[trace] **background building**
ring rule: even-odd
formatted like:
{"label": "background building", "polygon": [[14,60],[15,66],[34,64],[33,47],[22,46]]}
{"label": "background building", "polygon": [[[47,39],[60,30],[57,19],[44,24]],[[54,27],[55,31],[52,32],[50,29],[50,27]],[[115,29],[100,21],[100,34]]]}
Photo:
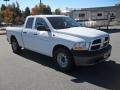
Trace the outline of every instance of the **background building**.
{"label": "background building", "polygon": [[72,17],[79,22],[84,26],[94,27],[97,26],[105,26],[110,24],[113,25],[120,24],[120,5],[118,4],[114,6],[101,7],[91,8],[85,8],[78,10],[71,10],[70,16]]}

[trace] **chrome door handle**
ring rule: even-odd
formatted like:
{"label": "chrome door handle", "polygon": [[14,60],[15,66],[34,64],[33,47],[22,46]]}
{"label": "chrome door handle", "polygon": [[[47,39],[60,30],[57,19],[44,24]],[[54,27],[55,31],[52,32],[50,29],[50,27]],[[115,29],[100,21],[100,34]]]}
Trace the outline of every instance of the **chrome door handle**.
{"label": "chrome door handle", "polygon": [[28,32],[23,32],[25,34]]}
{"label": "chrome door handle", "polygon": [[36,33],[32,34],[35,35],[39,35]]}

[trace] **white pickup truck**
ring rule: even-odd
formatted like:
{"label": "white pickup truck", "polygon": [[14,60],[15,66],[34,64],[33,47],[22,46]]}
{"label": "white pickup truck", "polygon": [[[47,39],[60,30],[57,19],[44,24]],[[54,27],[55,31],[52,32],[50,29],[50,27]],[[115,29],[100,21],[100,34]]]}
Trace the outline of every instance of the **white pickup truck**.
{"label": "white pickup truck", "polygon": [[7,38],[12,47],[13,52],[15,53],[19,53],[21,50],[21,48],[31,50],[38,53],[52,57],[54,57],[54,59],[61,70],[65,71],[71,69],[72,66],[75,65],[94,65],[101,62],[105,61],[110,56],[112,47],[111,46],[109,43],[110,38],[108,33],[94,29],[90,28],[80,27],[80,25],[74,20],[67,16],[61,15],[37,15],[33,16],[28,16],[26,19],[24,26],[20,28],[21,27],[8,27],[6,28],[7,34]]}

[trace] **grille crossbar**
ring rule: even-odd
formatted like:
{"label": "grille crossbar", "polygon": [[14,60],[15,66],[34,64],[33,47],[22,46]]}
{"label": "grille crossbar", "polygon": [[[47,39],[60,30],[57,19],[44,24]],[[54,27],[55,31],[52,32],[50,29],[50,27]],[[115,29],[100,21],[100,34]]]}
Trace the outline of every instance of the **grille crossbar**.
{"label": "grille crossbar", "polygon": [[92,42],[90,49],[92,51],[98,50],[103,48],[107,46],[108,44],[109,46],[109,37],[105,37],[103,38],[97,39]]}

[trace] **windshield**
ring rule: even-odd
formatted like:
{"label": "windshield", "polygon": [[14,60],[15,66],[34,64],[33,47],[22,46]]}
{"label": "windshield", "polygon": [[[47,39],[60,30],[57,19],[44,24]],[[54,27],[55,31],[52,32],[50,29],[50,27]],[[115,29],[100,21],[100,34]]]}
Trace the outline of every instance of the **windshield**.
{"label": "windshield", "polygon": [[73,19],[69,17],[47,17],[47,18],[51,24],[54,29],[62,29],[74,27],[79,27],[81,25],[78,23]]}

